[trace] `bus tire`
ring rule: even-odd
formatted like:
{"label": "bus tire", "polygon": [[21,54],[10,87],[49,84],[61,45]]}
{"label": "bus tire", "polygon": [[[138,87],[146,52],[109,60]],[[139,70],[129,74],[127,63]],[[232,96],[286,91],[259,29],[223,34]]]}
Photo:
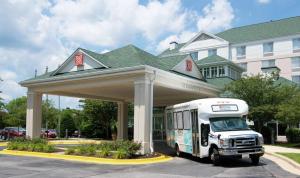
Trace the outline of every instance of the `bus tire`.
{"label": "bus tire", "polygon": [[254,165],[258,165],[259,163],[260,157],[255,155],[254,155],[250,156],[253,166]]}
{"label": "bus tire", "polygon": [[216,166],[220,164],[220,156],[217,148],[213,147],[211,152],[210,157],[211,160],[215,167]]}
{"label": "bus tire", "polygon": [[179,157],[183,156],[182,155],[182,154],[179,148],[178,144],[176,144],[175,147],[176,156]]}

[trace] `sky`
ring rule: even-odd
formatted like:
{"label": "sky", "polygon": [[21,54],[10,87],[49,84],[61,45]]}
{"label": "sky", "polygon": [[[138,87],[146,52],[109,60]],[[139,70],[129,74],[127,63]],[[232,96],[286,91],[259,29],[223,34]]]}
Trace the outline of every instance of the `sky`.
{"label": "sky", "polygon": [[[50,71],[54,70],[61,64],[79,47],[85,48],[96,52],[103,53],[128,44],[133,44],[153,54],[158,54],[168,47],[170,41],[185,42],[194,36],[197,32],[202,31],[216,33],[230,28],[300,15],[300,0],[166,0],[162,1],[154,0],[62,0],[2,0],[0,6],[0,78],[4,81],[0,82],[0,96],[6,102],[18,97],[26,95],[27,89],[22,87],[17,82],[33,77],[36,69],[38,74],[44,73],[47,65]],[[61,97],[61,107],[78,108],[78,98]],[[57,107],[58,96],[50,96]]]}

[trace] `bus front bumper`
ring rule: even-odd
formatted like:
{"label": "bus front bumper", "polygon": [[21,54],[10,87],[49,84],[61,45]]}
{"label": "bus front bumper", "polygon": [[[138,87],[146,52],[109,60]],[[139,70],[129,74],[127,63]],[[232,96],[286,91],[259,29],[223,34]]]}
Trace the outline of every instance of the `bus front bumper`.
{"label": "bus front bumper", "polygon": [[252,147],[236,148],[220,148],[219,150],[219,154],[222,156],[236,156],[251,155],[255,155],[262,156],[264,153],[264,148],[261,146],[255,146],[257,147]]}

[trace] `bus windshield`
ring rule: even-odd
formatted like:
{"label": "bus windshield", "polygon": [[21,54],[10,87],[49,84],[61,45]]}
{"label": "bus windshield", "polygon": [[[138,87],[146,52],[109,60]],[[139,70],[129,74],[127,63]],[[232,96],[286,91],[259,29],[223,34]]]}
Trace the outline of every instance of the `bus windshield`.
{"label": "bus windshield", "polygon": [[245,118],[237,117],[220,117],[216,118],[210,118],[211,127],[214,132],[230,131],[241,130],[249,130],[249,128],[246,122],[246,120]]}

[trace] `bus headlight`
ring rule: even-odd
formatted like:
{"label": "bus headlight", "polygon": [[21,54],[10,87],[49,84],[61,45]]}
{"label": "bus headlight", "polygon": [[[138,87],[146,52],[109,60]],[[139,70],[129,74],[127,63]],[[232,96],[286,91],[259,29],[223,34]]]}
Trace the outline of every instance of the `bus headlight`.
{"label": "bus headlight", "polygon": [[221,147],[228,147],[229,145],[228,141],[229,143],[229,140],[227,139],[220,139],[219,142]]}

